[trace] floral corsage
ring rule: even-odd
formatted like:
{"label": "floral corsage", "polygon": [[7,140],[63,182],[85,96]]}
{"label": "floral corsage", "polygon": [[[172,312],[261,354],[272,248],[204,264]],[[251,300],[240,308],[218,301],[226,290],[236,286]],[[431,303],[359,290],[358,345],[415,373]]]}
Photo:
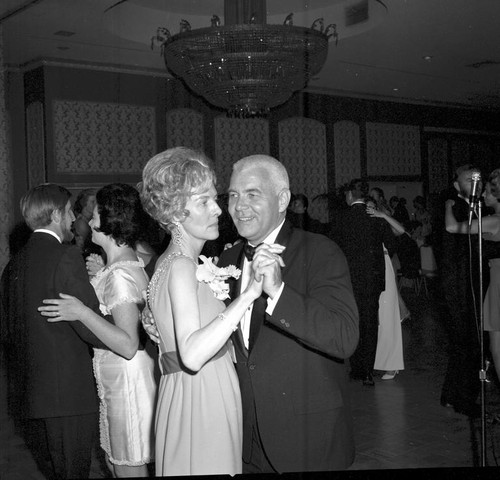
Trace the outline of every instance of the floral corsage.
{"label": "floral corsage", "polygon": [[196,273],[197,280],[208,284],[217,299],[222,300],[229,298],[229,285],[225,282],[231,277],[237,279],[241,276],[241,270],[233,265],[230,265],[224,268],[217,267],[213,262],[212,256],[208,258],[201,254],[199,257],[203,263],[198,265]]}

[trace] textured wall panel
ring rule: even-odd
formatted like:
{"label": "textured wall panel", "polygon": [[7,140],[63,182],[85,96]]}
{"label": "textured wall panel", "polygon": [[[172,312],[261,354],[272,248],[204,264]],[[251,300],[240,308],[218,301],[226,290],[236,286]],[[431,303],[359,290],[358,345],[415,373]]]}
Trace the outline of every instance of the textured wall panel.
{"label": "textured wall panel", "polygon": [[217,175],[219,192],[225,192],[228,188],[233,163],[246,156],[256,154],[269,154],[269,128],[268,121],[263,119],[237,119],[220,116],[214,120],[215,142],[215,167]]}
{"label": "textured wall panel", "polygon": [[372,123],[366,122],[367,160],[367,175],[373,176],[421,175],[420,141],[420,130],[418,126],[390,124],[384,123]]}
{"label": "textured wall panel", "polygon": [[175,109],[167,112],[166,117],[167,143],[167,148],[171,148],[179,146],[183,146],[202,151],[204,150],[204,139],[203,118],[202,114],[190,109]]}
{"label": "textured wall panel", "polygon": [[342,121],[334,123],[334,148],[335,170],[335,185],[339,186],[349,182],[353,179],[361,177],[361,161],[359,125],[354,122],[348,121]]}
{"label": "textured wall panel", "polygon": [[154,107],[104,103],[67,101],[53,101],[54,143],[56,173],[66,173],[105,174],[116,173],[127,174],[140,173],[144,165],[156,152],[156,128]]}
{"label": "textured wall panel", "polygon": [[279,159],[285,166],[289,174],[291,191],[295,193],[304,193],[310,200],[317,195],[327,193],[328,188],[327,177],[326,146],[326,128],[324,124],[312,119],[300,117],[296,117],[279,122]]}
{"label": "textured wall panel", "polygon": [[449,185],[448,172],[448,140],[441,138],[435,138],[428,141],[428,161],[429,183],[429,193],[434,193],[439,192],[444,189]]}

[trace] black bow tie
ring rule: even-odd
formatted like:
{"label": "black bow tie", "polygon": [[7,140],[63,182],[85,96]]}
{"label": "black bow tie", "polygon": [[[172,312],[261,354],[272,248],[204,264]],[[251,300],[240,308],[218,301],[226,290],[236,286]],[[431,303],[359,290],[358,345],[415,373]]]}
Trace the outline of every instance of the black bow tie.
{"label": "black bow tie", "polygon": [[244,246],[244,253],[248,261],[250,262],[252,261],[257,247],[251,246],[247,241]]}

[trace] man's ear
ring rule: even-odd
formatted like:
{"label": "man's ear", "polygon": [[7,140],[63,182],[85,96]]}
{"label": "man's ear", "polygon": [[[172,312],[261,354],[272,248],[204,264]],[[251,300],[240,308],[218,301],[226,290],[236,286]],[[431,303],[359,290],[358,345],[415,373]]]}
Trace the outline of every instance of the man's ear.
{"label": "man's ear", "polygon": [[60,224],[61,222],[62,217],[62,213],[60,210],[56,209],[52,211],[51,215],[51,219],[53,223]]}
{"label": "man's ear", "polygon": [[278,194],[279,206],[279,211],[280,213],[286,211],[290,202],[291,197],[291,193],[289,189],[284,189]]}
{"label": "man's ear", "polygon": [[454,181],[453,184],[454,187],[459,194],[460,192],[460,187],[458,181]]}

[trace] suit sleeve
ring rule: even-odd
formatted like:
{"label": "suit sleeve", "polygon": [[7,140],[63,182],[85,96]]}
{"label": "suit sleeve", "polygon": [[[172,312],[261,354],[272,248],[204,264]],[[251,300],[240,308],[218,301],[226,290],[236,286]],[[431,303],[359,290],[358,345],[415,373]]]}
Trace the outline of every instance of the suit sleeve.
{"label": "suit sleeve", "polygon": [[[99,302],[95,293],[94,289],[90,283],[83,259],[79,250],[75,247],[68,247],[61,259],[57,271],[56,283],[59,293],[65,293],[76,297],[95,312],[100,315]],[[79,321],[73,322],[69,322],[71,326],[82,340],[94,347],[104,349],[109,348],[103,343],[86,327]]]}
{"label": "suit sleeve", "polygon": [[347,261],[339,246],[325,238],[308,248],[305,257],[297,262],[298,258],[293,259],[290,266],[290,272],[284,274],[285,287],[272,315],[267,317],[267,321],[309,347],[336,358],[348,358],[355,350],[359,337],[359,325],[358,312],[352,289]]}
{"label": "suit sleeve", "polygon": [[389,253],[391,257],[395,253],[397,246],[397,238],[389,225],[385,220],[382,220],[381,226],[382,232],[382,240]]}

